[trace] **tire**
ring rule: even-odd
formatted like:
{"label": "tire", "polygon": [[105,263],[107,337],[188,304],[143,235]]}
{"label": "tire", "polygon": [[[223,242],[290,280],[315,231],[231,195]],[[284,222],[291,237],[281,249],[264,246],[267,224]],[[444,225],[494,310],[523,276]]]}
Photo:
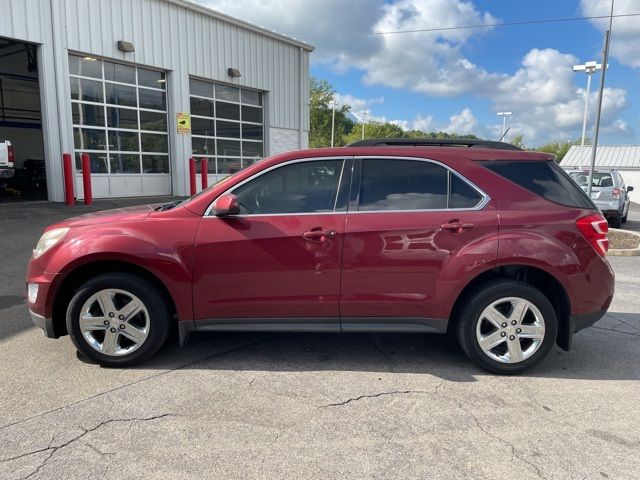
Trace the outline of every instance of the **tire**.
{"label": "tire", "polygon": [[610,217],[609,222],[611,227],[613,228],[617,228],[617,229],[621,228],[621,218],[619,217]]}
{"label": "tire", "polygon": [[[517,374],[537,364],[545,358],[553,347],[557,336],[558,324],[556,312],[547,297],[537,289],[525,283],[512,280],[499,280],[483,284],[471,292],[464,300],[464,304],[455,318],[456,335],[462,349],[472,361],[485,370],[498,374]],[[481,346],[480,340],[485,340],[485,347],[489,347],[495,342],[499,342],[487,351]],[[518,357],[518,350],[522,359],[513,360]],[[524,316],[518,315],[519,311],[524,312]],[[523,308],[517,312],[515,307]],[[491,321],[486,315],[492,316]],[[516,321],[515,326],[510,323]]]}
{"label": "tire", "polygon": [[[66,325],[72,341],[81,354],[103,366],[110,367],[129,367],[143,362],[151,357],[165,343],[170,327],[170,311],[160,292],[144,278],[126,273],[109,273],[100,275],[82,284],[75,293],[68,306],[66,316]],[[81,314],[84,318],[81,323]]]}

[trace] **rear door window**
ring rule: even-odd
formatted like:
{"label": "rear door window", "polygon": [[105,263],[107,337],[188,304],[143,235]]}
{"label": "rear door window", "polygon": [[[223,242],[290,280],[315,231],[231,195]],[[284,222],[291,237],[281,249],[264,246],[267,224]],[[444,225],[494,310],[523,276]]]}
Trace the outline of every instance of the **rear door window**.
{"label": "rear door window", "polygon": [[546,199],[559,204],[577,208],[596,209],[587,195],[570,176],[553,161],[485,161],[480,163],[493,172]]}
{"label": "rear door window", "polygon": [[443,210],[453,208],[474,208],[482,202],[483,195],[462,178],[441,165],[428,161],[405,159],[363,159],[359,197],[358,211]]}

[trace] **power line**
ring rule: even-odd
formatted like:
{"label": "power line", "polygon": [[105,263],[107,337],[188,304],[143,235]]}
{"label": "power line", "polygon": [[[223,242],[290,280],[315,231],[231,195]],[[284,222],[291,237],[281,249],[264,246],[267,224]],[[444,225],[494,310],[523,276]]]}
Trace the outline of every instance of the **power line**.
{"label": "power line", "polygon": [[[451,27],[443,27],[419,29],[373,32],[364,33],[360,32],[353,32],[349,33],[345,32],[322,36],[303,37],[309,40],[324,38],[333,38],[337,36],[378,36],[413,33],[422,33],[446,31],[472,29],[489,28],[511,26],[570,22],[612,18],[608,15],[602,15],[600,16],[589,16],[561,18],[543,19],[486,24],[470,25]],[[640,13],[630,13],[628,14],[621,14],[613,15],[613,18],[635,17],[640,16]]]}

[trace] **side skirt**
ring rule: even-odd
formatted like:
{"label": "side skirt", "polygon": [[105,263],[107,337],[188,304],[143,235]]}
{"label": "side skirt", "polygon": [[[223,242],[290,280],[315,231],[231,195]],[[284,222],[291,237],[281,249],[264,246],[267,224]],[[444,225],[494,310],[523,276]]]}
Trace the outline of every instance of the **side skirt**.
{"label": "side skirt", "polygon": [[180,322],[180,339],[181,345],[185,343],[191,331],[279,332],[312,332],[329,333],[350,332],[373,333],[377,332],[400,333],[446,333],[449,320],[417,317],[346,317],[340,318],[262,318],[258,319],[230,318],[221,318],[198,320],[194,322]]}

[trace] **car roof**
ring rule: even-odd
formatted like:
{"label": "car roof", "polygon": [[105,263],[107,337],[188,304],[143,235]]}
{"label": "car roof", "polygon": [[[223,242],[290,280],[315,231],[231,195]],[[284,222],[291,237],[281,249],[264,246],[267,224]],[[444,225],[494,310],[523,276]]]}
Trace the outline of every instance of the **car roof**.
{"label": "car roof", "polygon": [[435,160],[440,159],[453,161],[457,158],[462,158],[473,161],[503,160],[507,161],[547,161],[555,159],[554,155],[546,153],[517,150],[502,150],[491,148],[484,148],[417,146],[349,146],[345,147],[321,148],[293,151],[270,157],[274,164],[298,158],[353,156],[384,157],[415,157]]}

